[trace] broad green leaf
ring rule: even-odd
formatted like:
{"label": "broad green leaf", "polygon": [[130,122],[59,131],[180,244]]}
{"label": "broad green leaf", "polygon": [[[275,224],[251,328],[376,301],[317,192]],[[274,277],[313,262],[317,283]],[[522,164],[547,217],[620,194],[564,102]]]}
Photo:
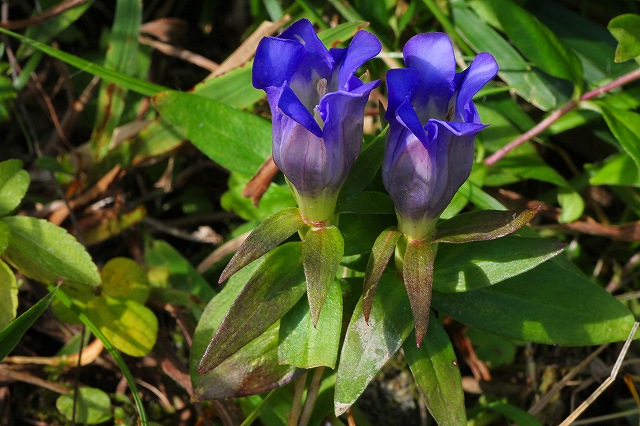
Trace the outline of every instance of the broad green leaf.
{"label": "broad green leaf", "polygon": [[416,384],[425,398],[428,410],[440,426],[456,425],[466,425],[466,413],[461,376],[453,346],[447,334],[439,320],[432,314],[429,330],[425,337],[422,348],[418,349],[413,343],[413,339],[409,338],[403,345],[404,353]]}
{"label": "broad green leaf", "polygon": [[97,286],[101,281],[97,268],[86,249],[72,236],[65,230],[45,220],[24,216],[13,216],[0,219],[9,227],[10,233],[9,244],[1,257],[25,275],[46,284],[53,284],[62,279],[86,285]]}
{"label": "broad green leaf", "polygon": [[347,256],[358,254],[369,253],[378,235],[388,227],[397,225],[397,221],[395,217],[390,215],[342,214],[339,219],[339,225],[343,235],[345,243],[345,251],[344,255]]}
{"label": "broad green leaf", "polygon": [[342,294],[339,281],[334,281],[330,287],[327,295],[324,308],[320,314],[317,324],[313,324],[308,302],[302,297],[298,302],[280,321],[280,329],[278,351],[278,359],[281,364],[287,364],[302,368],[312,368],[320,366],[335,368],[339,345],[342,322]]}
{"label": "broad green leaf", "polygon": [[640,15],[630,13],[617,16],[610,21],[608,27],[609,30],[619,43],[615,53],[615,62],[623,62],[640,56]]}
{"label": "broad green leaf", "polygon": [[0,32],[8,35],[21,41],[21,42],[33,47],[42,52],[77,68],[83,71],[100,77],[105,80],[122,86],[128,89],[146,96],[152,96],[160,92],[168,90],[168,88],[137,78],[131,77],[126,74],[107,68],[54,48],[45,44],[0,27]]}
{"label": "broad green leaf", "polygon": [[585,204],[580,194],[572,188],[559,188],[557,198],[558,202],[562,209],[559,220],[560,223],[568,223],[579,219],[584,211]]}
{"label": "broad green leaf", "polygon": [[[410,240],[406,243],[406,250],[404,253],[402,273],[405,286],[410,303],[415,325],[416,342],[418,347],[420,346],[428,328],[433,287],[434,261],[435,253],[430,240],[424,241]],[[399,241],[402,245],[404,237]]]}
{"label": "broad green leaf", "polygon": [[610,185],[640,187],[640,173],[635,163],[631,157],[624,152],[621,152],[612,156],[606,160],[604,164],[598,168],[591,166],[589,170],[592,176],[589,181],[590,185]]}
{"label": "broad green leaf", "polygon": [[440,292],[466,292],[495,284],[528,271],[560,253],[564,248],[564,244],[558,241],[539,238],[529,238],[517,236],[506,236],[496,240],[472,242],[464,244],[440,244],[435,261],[434,289]]}
{"label": "broad green leaf", "polygon": [[140,357],[148,354],[156,343],[158,329],[158,321],[154,313],[143,305],[133,300],[128,300],[104,296],[92,298],[86,305],[85,313],[115,347],[126,354],[136,357]]}
{"label": "broad green leaf", "polygon": [[363,313],[366,321],[368,321],[378,284],[383,274],[392,255],[394,254],[398,241],[402,234],[396,227],[391,227],[382,232],[374,242],[367,265],[363,285]]}
{"label": "broad green leaf", "polygon": [[15,276],[7,264],[0,260],[0,330],[4,329],[16,317],[18,302],[18,289]]}
{"label": "broad green leaf", "polygon": [[211,286],[184,256],[168,243],[161,240],[154,240],[146,247],[145,254],[145,262],[150,267],[156,267],[167,266],[169,273],[169,280],[171,288],[187,292],[193,298],[194,296],[207,303],[216,293]]}
{"label": "broad green leaf", "polygon": [[343,413],[352,405],[383,366],[398,350],[413,328],[413,324],[410,306],[402,282],[394,272],[390,272],[383,275],[372,308],[368,323],[365,320],[362,307],[362,298],[357,304],[348,326],[339,361],[335,389],[334,404],[335,414],[339,415]]}
{"label": "broad green leaf", "polygon": [[367,27],[369,23],[362,20],[354,20],[354,21],[342,23],[334,27],[323,30],[318,33],[318,36],[325,45],[330,48],[344,43],[355,35],[359,31]]}
{"label": "broad green leaf", "polygon": [[249,107],[257,102],[265,96],[264,91],[255,89],[252,84],[252,66],[248,64],[229,71],[222,75],[214,78],[210,78],[199,84],[194,87],[193,92],[199,96],[206,97],[236,108],[245,108]]}
{"label": "broad green leaf", "polygon": [[479,359],[486,363],[488,368],[510,365],[513,363],[516,355],[516,345],[510,340],[504,337],[482,331],[476,328],[467,328],[465,333],[471,341]]}
{"label": "broad green leaf", "polygon": [[228,181],[228,186],[229,190],[223,194],[220,200],[221,205],[225,210],[232,211],[240,217],[248,221],[262,221],[279,211],[285,208],[294,207],[297,205],[290,189],[286,184],[280,185],[272,182],[260,200],[259,205],[255,206],[250,198],[242,195],[249,178],[236,173],[232,173]]}
{"label": "broad green leaf", "polygon": [[146,303],[149,296],[150,290],[149,284],[146,272],[134,260],[122,257],[117,257],[109,260],[103,267],[101,272],[102,280],[102,294],[106,296],[124,299],[129,299],[142,304]]}
{"label": "broad green leaf", "polygon": [[381,166],[384,153],[385,139],[388,126],[372,141],[363,145],[363,148],[350,172],[344,185],[340,193],[338,201],[338,206],[347,199],[361,192],[374,178]]}
{"label": "broad green leaf", "polygon": [[306,225],[300,215],[299,209],[295,207],[291,207],[282,210],[272,215],[254,229],[246,239],[223,271],[219,279],[219,283],[223,282],[235,273],[253,261],[269,252],[296,232]]}
{"label": "broad green leaf", "polygon": [[581,63],[573,51],[565,46],[563,42],[556,37],[554,33],[534,16],[511,0],[481,0],[486,4],[490,5],[499,21],[502,28],[509,37],[510,41],[539,68],[553,76],[572,81],[577,87],[581,87],[583,72]]}
{"label": "broad green leaf", "polygon": [[307,293],[313,325],[316,326],[320,316],[321,311],[330,288],[335,280],[337,271],[344,252],[344,241],[339,229],[333,225],[321,228],[311,227],[304,236],[302,243],[302,259],[306,281]]}
{"label": "broad green leaf", "polygon": [[345,197],[341,199],[336,208],[336,213],[369,214],[387,214],[391,215],[395,214],[394,206],[390,197],[385,193],[374,191],[363,191],[351,196]]}
{"label": "broad green leaf", "polygon": [[519,229],[523,226],[530,222],[537,212],[537,210],[504,211],[480,210],[482,211],[472,212],[462,214],[438,224],[434,242],[460,243],[496,239],[512,233]]}
{"label": "broad green leaf", "polygon": [[208,346],[198,368],[200,374],[210,371],[265,331],[295,305],[305,292],[305,280],[302,264],[301,243],[287,243],[271,251],[266,257],[264,262],[251,277],[231,306]]}
{"label": "broad green leaf", "polygon": [[603,289],[593,283],[567,260],[559,257],[527,272],[516,276],[496,285],[472,291],[459,293],[446,293],[434,292],[433,306],[442,313],[466,324],[491,333],[515,339],[542,343],[574,346],[581,345],[593,345],[626,340],[634,322],[634,318],[628,309]]}
{"label": "broad green leaf", "polygon": [[23,164],[21,160],[15,159],[0,162],[0,215],[4,215],[12,211],[19,205],[26,193],[30,183],[29,173],[22,169]]}
{"label": "broad green leaf", "polygon": [[232,277],[222,290],[207,305],[196,328],[190,353],[189,368],[196,398],[201,399],[216,399],[261,393],[286,383],[294,377],[297,368],[289,365],[280,365],[278,361],[278,339],[279,327],[277,322],[263,333],[215,368],[205,374],[198,374],[198,367],[201,359],[214,334],[221,324],[226,313],[241,292],[246,283],[254,273],[264,262],[264,258],[252,263]]}
{"label": "broad green leaf", "polygon": [[636,168],[640,170],[640,114],[634,112],[606,106],[599,104],[603,116],[611,131],[624,150],[634,161]]}
{"label": "broad green leaf", "polygon": [[15,319],[10,324],[0,331],[0,360],[4,359],[14,348],[18,343],[22,337],[27,331],[47,308],[49,305],[57,289],[54,289],[25,312]]}
{"label": "broad green leaf", "polygon": [[100,389],[88,387],[79,387],[76,396],[72,393],[62,395],[57,398],[56,403],[56,407],[60,413],[64,415],[69,421],[82,424],[97,424],[105,422],[111,419],[111,401],[108,395]]}
{"label": "broad green leaf", "polygon": [[4,252],[7,247],[9,243],[10,231],[8,226],[4,222],[0,222],[0,256]]}
{"label": "broad green leaf", "polygon": [[219,102],[190,93],[169,91],[154,96],[153,102],[163,118],[172,124],[178,130],[191,140],[193,144],[211,159],[229,170],[250,176],[256,172],[271,152],[271,126],[268,121],[248,112],[237,110]]}
{"label": "broad green leaf", "polygon": [[552,109],[562,103],[563,99],[558,98],[561,94],[549,83],[542,78],[541,73],[534,69],[532,70],[530,66],[515,49],[492,28],[479,18],[473,11],[469,10],[466,2],[458,1],[452,3],[452,15],[457,29],[465,40],[477,51],[488,51],[494,56],[500,67],[499,76],[520,96],[537,107],[545,111]]}

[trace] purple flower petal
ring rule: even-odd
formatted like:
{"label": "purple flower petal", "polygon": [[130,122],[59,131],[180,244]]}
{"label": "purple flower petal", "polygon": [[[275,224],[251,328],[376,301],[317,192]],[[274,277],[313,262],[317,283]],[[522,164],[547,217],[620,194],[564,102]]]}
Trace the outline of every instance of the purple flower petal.
{"label": "purple flower petal", "polygon": [[384,117],[388,120],[395,119],[396,111],[399,106],[409,98],[417,88],[418,80],[418,76],[415,70],[408,68],[402,69],[392,69],[387,71],[386,78],[388,93],[388,103],[387,110]]}
{"label": "purple flower petal", "polygon": [[456,105],[456,120],[462,120],[464,116],[465,112],[471,112],[467,108],[471,102],[474,95],[485,85],[494,78],[498,71],[498,65],[493,56],[487,53],[483,52],[478,54],[469,67],[463,72],[456,75],[455,84],[458,90]]}
{"label": "purple flower petal", "polygon": [[428,33],[415,35],[406,44],[403,51],[406,66],[415,70],[418,74],[419,85],[414,97],[416,110],[423,123],[429,118],[444,118],[447,112],[449,101],[454,92],[455,60],[453,48],[449,37],[443,33]]}
{"label": "purple flower petal", "polygon": [[290,88],[285,86],[278,102],[278,108],[287,116],[304,127],[308,131],[315,135],[317,137],[322,137],[322,130],[311,113]]}
{"label": "purple flower petal", "polygon": [[[353,38],[349,46],[344,53],[342,52],[338,55],[333,55],[334,58],[340,56],[340,63],[336,62],[338,80],[337,81],[337,90],[349,90],[348,83],[353,75],[363,64],[377,55],[381,51],[382,45],[376,36],[366,31],[359,31]],[[335,69],[333,78],[335,79]]]}
{"label": "purple flower petal", "polygon": [[253,66],[252,79],[253,86],[258,89],[264,89],[271,86],[281,87],[291,76],[294,65],[298,63],[301,56],[304,52],[302,45],[298,41],[287,40],[271,37],[265,37],[259,42],[256,52]]}

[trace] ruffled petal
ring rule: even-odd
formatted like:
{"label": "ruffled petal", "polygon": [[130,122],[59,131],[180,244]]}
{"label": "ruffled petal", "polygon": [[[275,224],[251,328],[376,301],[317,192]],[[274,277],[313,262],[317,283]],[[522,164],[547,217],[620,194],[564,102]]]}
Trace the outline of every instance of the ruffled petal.
{"label": "ruffled petal", "polygon": [[322,137],[322,130],[314,118],[312,114],[289,87],[285,85],[278,102],[278,108],[286,115],[301,125],[308,131],[318,137]]}
{"label": "ruffled petal", "polygon": [[456,121],[464,120],[466,115],[473,114],[474,110],[468,107],[473,97],[482,87],[495,77],[499,68],[497,63],[493,56],[488,53],[483,52],[478,54],[468,68],[455,76],[455,84],[458,91],[456,103]]}
{"label": "ruffled petal", "polygon": [[331,76],[331,72],[333,68],[333,59],[326,48],[317,35],[315,29],[309,20],[302,19],[297,21],[279,35],[278,38],[298,41],[304,47],[306,59],[304,66],[298,69],[298,72],[305,72],[310,74],[309,66],[316,69],[319,75],[327,79]]}
{"label": "ruffled petal", "polygon": [[388,96],[388,103],[387,110],[385,113],[385,119],[390,120],[395,119],[396,111],[397,109],[406,99],[411,97],[417,86],[418,82],[418,76],[415,70],[408,68],[402,69],[392,69],[387,72],[386,77]]}
{"label": "ruffled petal", "polygon": [[452,44],[448,36],[443,33],[428,33],[415,35],[405,45],[403,53],[407,67],[415,69],[418,74],[418,88],[412,100],[416,106],[417,113],[424,123],[429,118],[445,118],[449,101],[454,92],[454,80],[456,63]]}
{"label": "ruffled petal", "polygon": [[297,67],[301,56],[305,52],[300,42],[272,37],[265,37],[259,42],[256,52],[252,70],[252,83],[255,88],[260,89],[265,89],[268,87],[279,87],[283,85],[285,81],[289,80]]}
{"label": "ruffled petal", "polygon": [[339,52],[339,55],[331,54],[334,58],[339,57],[340,61],[336,63],[333,73],[332,79],[335,79],[337,74],[337,90],[348,90],[349,81],[356,71],[366,62],[374,57],[380,52],[382,47],[381,43],[376,36],[366,31],[359,31],[353,38],[345,52]]}

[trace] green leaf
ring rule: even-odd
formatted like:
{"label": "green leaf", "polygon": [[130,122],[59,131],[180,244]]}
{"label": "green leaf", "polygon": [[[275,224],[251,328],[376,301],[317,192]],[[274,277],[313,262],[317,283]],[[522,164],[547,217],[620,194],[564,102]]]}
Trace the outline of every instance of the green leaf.
{"label": "green leaf", "polygon": [[9,244],[1,257],[25,275],[46,284],[53,284],[63,279],[86,285],[97,286],[101,281],[97,268],[86,249],[72,236],[65,230],[45,220],[24,216],[13,216],[0,219],[9,227],[10,233]]}
{"label": "green leaf", "polygon": [[473,11],[469,10],[465,1],[452,2],[452,15],[456,24],[456,28],[467,42],[477,51],[484,51],[491,52],[500,66],[499,76],[521,97],[535,106],[545,111],[555,108],[561,103],[560,94],[554,87],[543,78],[537,69],[532,70],[530,66],[515,49],[492,28],[477,16]]}
{"label": "green leaf", "polygon": [[395,226],[397,223],[395,216],[385,215],[345,214],[341,214],[339,220],[339,225],[345,241],[345,256],[360,254],[369,253],[378,235],[391,226]]}
{"label": "green leaf", "polygon": [[26,193],[30,183],[29,173],[22,169],[23,164],[21,160],[16,159],[7,160],[0,163],[0,215],[4,215],[12,211],[19,205]]}
{"label": "green leaf", "polygon": [[514,232],[531,221],[537,212],[537,210],[531,210],[511,211],[505,211],[485,210],[461,214],[443,222],[438,224],[434,242],[458,243],[496,239]]}
{"label": "green leaf", "polygon": [[40,51],[90,74],[98,76],[107,81],[118,84],[128,89],[146,96],[152,96],[160,92],[168,90],[166,87],[151,83],[145,80],[135,78],[119,72],[96,64],[73,55],[59,50],[37,41],[0,27],[0,32],[15,38],[26,44],[35,48]]}
{"label": "green leaf", "polygon": [[320,366],[335,367],[340,340],[342,321],[342,294],[339,281],[334,281],[329,288],[325,303],[325,307],[322,311],[316,324],[313,323],[308,302],[302,297],[293,308],[285,314],[280,323],[280,330],[278,350],[278,359],[281,364],[289,364],[301,368],[312,368]]}
{"label": "green leaf", "polygon": [[286,208],[293,207],[297,205],[290,188],[285,184],[270,183],[267,190],[260,199],[259,206],[255,206],[251,198],[242,195],[245,187],[250,178],[236,173],[232,173],[228,181],[228,186],[229,190],[223,194],[220,200],[221,205],[225,210],[232,211],[240,217],[248,221],[262,221],[281,210]]}
{"label": "green leaf", "polygon": [[57,289],[55,289],[14,320],[0,332],[0,360],[4,359],[15,347],[26,332],[48,307]]}
{"label": "green leaf", "polygon": [[385,139],[388,127],[388,125],[374,140],[369,143],[364,145],[340,193],[337,204],[346,203],[346,199],[355,195],[362,191],[374,178],[381,166],[384,153]]}
{"label": "green leaf", "polygon": [[612,156],[606,160],[604,164],[598,168],[591,166],[588,169],[591,174],[589,184],[594,186],[607,185],[640,187],[640,171],[631,157],[624,152],[621,152]]}
{"label": "green leaf", "polygon": [[572,81],[577,87],[581,87],[583,72],[581,62],[572,50],[565,46],[548,27],[543,24],[534,16],[511,0],[483,0],[484,4],[489,4],[499,21],[501,26],[513,44],[538,67],[552,76]]}
{"label": "green leaf", "polygon": [[337,416],[343,413],[352,405],[383,366],[398,350],[413,328],[410,305],[401,281],[394,271],[383,275],[371,312],[368,323],[364,319],[361,298],[357,304],[348,326],[341,353],[338,368],[335,388],[334,407]]}
{"label": "green leaf", "polygon": [[161,240],[154,240],[146,247],[145,254],[145,262],[150,267],[167,267],[169,272],[169,280],[171,288],[182,291],[187,292],[191,298],[196,297],[207,303],[215,294],[211,286],[184,256],[168,243]]}
{"label": "green leaf", "polygon": [[230,308],[208,346],[198,368],[200,374],[210,371],[245,345],[265,331],[295,305],[305,292],[305,280],[302,266],[301,243],[288,243],[275,249],[268,254],[264,261],[249,280]]}
{"label": "green leaf", "polygon": [[158,332],[158,321],[154,313],[143,305],[133,300],[128,300],[104,296],[92,298],[86,305],[85,313],[98,328],[117,349],[131,356],[140,357],[148,354],[155,344]]}
{"label": "green leaf", "polygon": [[366,321],[368,322],[378,284],[384,272],[391,257],[394,253],[398,241],[402,234],[396,227],[391,227],[382,232],[374,242],[368,262],[365,274],[363,286],[363,313]]}
{"label": "green leaf", "polygon": [[336,208],[336,213],[369,214],[387,214],[391,215],[395,214],[394,206],[392,200],[388,195],[381,192],[373,191],[363,191],[351,196],[345,197],[341,199]]}
{"label": "green leaf", "polygon": [[491,333],[511,338],[548,344],[570,345],[593,345],[626,340],[634,322],[634,317],[621,303],[600,287],[594,284],[566,259],[559,257],[494,286],[463,293],[446,293],[434,292],[433,306],[442,313],[466,324]]}
{"label": "green leaf", "polygon": [[146,303],[149,297],[150,289],[146,271],[141,268],[134,260],[122,257],[117,257],[109,260],[103,267],[101,272],[102,280],[102,294],[106,296],[132,300],[142,304]]}
{"label": "green leaf", "polygon": [[495,367],[511,365],[514,361],[516,354],[516,345],[510,340],[504,337],[482,331],[476,328],[467,328],[465,333],[472,343],[478,358],[485,362],[490,369]]}
{"label": "green leaf", "polygon": [[241,246],[223,271],[219,279],[220,284],[245,266],[272,250],[300,229],[305,225],[298,208],[292,207],[282,210],[272,215],[254,229]]}
{"label": "green leaf", "polygon": [[206,307],[196,328],[190,353],[189,368],[195,396],[199,399],[215,399],[241,396],[261,393],[286,383],[293,378],[297,369],[289,365],[280,365],[278,359],[278,343],[279,321],[212,370],[203,374],[198,374],[198,367],[201,359],[214,334],[221,324],[226,313],[241,292],[246,283],[254,273],[264,262],[264,258],[252,263],[232,277],[219,294],[214,297]]}
{"label": "green leaf", "polygon": [[425,398],[428,410],[440,426],[457,425],[466,425],[466,413],[461,376],[453,346],[447,334],[439,320],[432,314],[429,331],[426,335],[423,347],[419,349],[411,343],[413,339],[408,339],[403,346],[405,356],[416,383]]}
{"label": "green leaf", "polygon": [[559,220],[560,223],[568,223],[579,219],[584,211],[584,201],[580,194],[572,188],[559,188],[557,198],[562,209]]}
{"label": "green leaf", "polygon": [[229,170],[250,176],[256,172],[271,152],[272,129],[269,122],[251,113],[235,109],[216,101],[189,93],[169,91],[153,96],[154,105],[164,119],[171,123],[174,127],[190,139],[193,144],[212,160]]}
{"label": "green leaf", "polygon": [[8,226],[4,222],[0,222],[0,256],[5,251],[9,243],[10,231]]}
{"label": "green leaf", "polygon": [[636,166],[640,171],[640,114],[634,112],[607,106],[600,103],[600,110],[609,128],[626,153],[632,158]]}
{"label": "green leaf", "polygon": [[56,401],[56,407],[60,413],[64,415],[69,421],[82,424],[97,424],[105,422],[111,419],[111,401],[108,395],[100,389],[88,387],[80,387],[77,392],[77,396],[74,397],[74,393],[65,394],[58,397]]}
{"label": "green leaf", "polygon": [[[418,347],[420,346],[428,328],[432,295],[435,253],[432,247],[430,240],[409,240],[406,244],[406,250],[404,254],[402,271],[404,284],[409,298],[415,325],[416,342]],[[399,241],[402,245],[404,239]]]}
{"label": "green leaf", "polygon": [[302,244],[302,259],[306,280],[307,292],[313,325],[316,326],[330,287],[334,282],[338,268],[344,252],[344,241],[339,229],[334,226],[319,228],[310,228],[305,235]]}
{"label": "green leaf", "polygon": [[435,265],[434,288],[440,292],[465,292],[493,285],[530,270],[549,259],[559,254],[564,248],[564,244],[555,240],[539,238],[528,238],[516,236],[506,236],[496,240],[474,242],[453,245],[441,244],[438,248]]}
{"label": "green leaf", "polygon": [[495,401],[483,406],[485,408],[500,414],[505,418],[518,425],[523,426],[542,426],[542,423],[533,415],[509,403],[500,401]]}
{"label": "green leaf", "polygon": [[18,288],[15,276],[7,264],[0,260],[0,330],[4,329],[16,316],[18,304]]}
{"label": "green leaf", "polygon": [[619,43],[615,53],[615,62],[623,62],[640,56],[640,15],[630,13],[617,16],[610,21],[607,28],[618,41]]}
{"label": "green leaf", "polygon": [[[136,60],[138,49],[138,34],[142,19],[142,0],[116,0],[115,15],[111,31],[112,35],[104,62],[104,66],[122,73],[131,74],[131,70],[135,70]],[[126,88],[104,80],[100,87],[93,133],[90,142],[92,153],[97,160],[103,158],[109,150],[114,129],[119,125],[124,109],[127,92]]]}
{"label": "green leaf", "polygon": [[203,97],[209,98],[235,108],[245,108],[249,107],[257,102],[265,96],[264,91],[255,89],[252,84],[252,66],[248,64],[234,69],[233,69],[220,76],[207,79],[194,87],[193,93]]}

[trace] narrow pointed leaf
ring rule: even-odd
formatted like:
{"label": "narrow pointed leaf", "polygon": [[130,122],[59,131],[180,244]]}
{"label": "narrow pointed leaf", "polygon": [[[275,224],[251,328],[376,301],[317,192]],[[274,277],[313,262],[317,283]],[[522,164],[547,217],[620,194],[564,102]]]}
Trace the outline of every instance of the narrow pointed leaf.
{"label": "narrow pointed leaf", "polygon": [[200,363],[198,370],[200,374],[208,372],[235,353],[241,348],[264,332],[287,312],[301,298],[305,291],[305,281],[301,258],[301,248],[299,243],[288,243],[272,251],[252,276],[231,306],[208,346]]}
{"label": "narrow pointed leaf", "polygon": [[452,343],[439,320],[432,314],[429,330],[425,337],[423,347],[419,349],[413,344],[411,338],[407,339],[403,346],[406,359],[419,389],[425,398],[428,410],[440,426],[450,426],[465,425],[467,421],[461,375]]}
{"label": "narrow pointed leaf", "polygon": [[511,338],[541,343],[573,346],[582,345],[594,345],[625,340],[635,321],[630,311],[610,294],[592,282],[566,258],[560,256],[527,272],[509,279],[499,284],[469,292],[447,293],[434,292],[433,305],[439,312],[450,316],[463,323],[494,334]]}
{"label": "narrow pointed leaf", "polygon": [[293,207],[284,209],[272,215],[254,229],[244,242],[223,271],[219,279],[219,283],[223,282],[242,268],[270,251],[291,236],[305,225],[298,208]]}
{"label": "narrow pointed leaf", "polygon": [[357,304],[347,330],[339,362],[335,387],[334,406],[335,414],[339,415],[343,413],[352,405],[383,366],[398,350],[413,328],[410,306],[401,282],[395,272],[388,272],[382,276],[378,292],[378,296],[374,301],[368,325],[362,312],[362,298]]}
{"label": "narrow pointed leaf", "polygon": [[334,280],[327,295],[324,308],[319,316],[319,320],[315,326],[312,321],[308,302],[302,297],[298,302],[282,319],[280,325],[280,343],[278,347],[278,356],[280,363],[293,365],[302,368],[313,368],[319,366],[335,367],[338,352],[342,322],[342,294],[339,281]]}
{"label": "narrow pointed leaf", "polygon": [[430,241],[414,241],[408,242],[404,258],[403,271],[403,278],[405,286],[410,302],[415,325],[416,343],[419,348],[428,328],[432,293],[434,262],[435,254],[433,251]]}
{"label": "narrow pointed leaf", "polygon": [[610,21],[607,28],[619,43],[615,52],[615,62],[623,62],[634,58],[640,55],[640,15],[629,13],[617,16]]}
{"label": "narrow pointed leaf", "polygon": [[48,307],[57,289],[56,288],[21,315],[14,320],[5,328],[0,333],[0,360],[4,359],[13,349],[18,343],[24,334]]}
{"label": "narrow pointed leaf", "polygon": [[439,244],[437,254],[434,281],[435,290],[442,292],[464,292],[490,286],[530,270],[563,251],[565,244],[559,241],[540,238],[530,238],[511,235],[494,240],[473,242],[465,244]]}
{"label": "narrow pointed leaf", "polygon": [[389,261],[395,250],[396,245],[401,234],[395,227],[387,229],[382,233],[378,237],[373,245],[366,269],[363,287],[363,311],[365,319],[368,322],[374,298],[379,281],[382,276]]}
{"label": "narrow pointed leaf", "polygon": [[302,243],[302,258],[306,280],[307,292],[313,325],[316,326],[330,286],[334,282],[338,267],[344,252],[344,241],[338,228],[334,226],[320,228],[311,228],[306,234]]}
{"label": "narrow pointed leaf", "polygon": [[280,365],[278,361],[278,341],[279,323],[277,322],[260,335],[206,374],[198,374],[199,363],[211,339],[222,322],[226,313],[241,292],[247,282],[254,273],[264,262],[264,258],[252,263],[231,278],[221,291],[206,306],[195,330],[190,354],[189,367],[195,398],[201,400],[237,397],[261,393],[285,384],[295,376],[297,369],[289,365]]}
{"label": "narrow pointed leaf", "polygon": [[533,209],[528,210],[512,211],[487,210],[465,213],[456,216],[439,224],[435,235],[434,242],[458,243],[464,243],[474,241],[483,241],[496,239],[512,233],[519,229],[531,221],[538,211]]}
{"label": "narrow pointed leaf", "polygon": [[0,260],[0,330],[4,329],[9,323],[15,319],[17,313],[18,301],[18,287],[16,282],[16,278],[13,272],[7,264]]}

